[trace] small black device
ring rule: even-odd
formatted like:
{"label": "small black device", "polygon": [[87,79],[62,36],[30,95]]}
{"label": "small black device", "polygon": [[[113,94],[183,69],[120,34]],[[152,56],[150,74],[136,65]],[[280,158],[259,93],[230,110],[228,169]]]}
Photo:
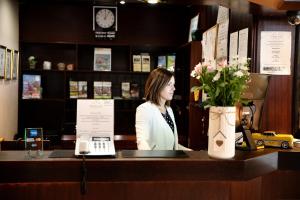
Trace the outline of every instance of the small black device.
{"label": "small black device", "polygon": [[43,153],[43,128],[25,128],[24,140],[25,146],[25,150],[29,151],[28,152],[29,157],[37,157],[42,155]]}

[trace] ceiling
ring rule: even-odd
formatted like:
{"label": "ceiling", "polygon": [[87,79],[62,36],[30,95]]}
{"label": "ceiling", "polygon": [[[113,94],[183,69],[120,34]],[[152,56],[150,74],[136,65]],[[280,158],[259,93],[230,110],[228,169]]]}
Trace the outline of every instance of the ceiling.
{"label": "ceiling", "polygon": [[277,10],[300,10],[300,0],[247,0],[250,2],[261,5],[267,7]]}
{"label": "ceiling", "polygon": [[[276,10],[300,10],[300,0],[162,0],[160,1],[165,2],[169,4],[190,5],[222,5],[227,7],[234,8],[237,6],[246,6],[248,7],[252,5],[250,4],[255,4],[264,7]],[[100,2],[106,2],[115,3],[119,0],[93,0],[91,1]],[[146,0],[126,0],[127,3],[140,3]]]}
{"label": "ceiling", "polygon": [[[266,10],[270,10],[276,12],[276,11],[295,10],[300,10],[300,0],[160,0],[165,4],[173,4],[185,6],[189,6],[212,5],[221,5],[233,9],[244,11],[251,12],[259,10],[260,12]],[[106,4],[113,5],[118,4],[120,0],[19,0],[21,3],[42,2],[84,2],[102,4]],[[145,3],[145,0],[124,0],[130,4],[132,3],[139,4]]]}

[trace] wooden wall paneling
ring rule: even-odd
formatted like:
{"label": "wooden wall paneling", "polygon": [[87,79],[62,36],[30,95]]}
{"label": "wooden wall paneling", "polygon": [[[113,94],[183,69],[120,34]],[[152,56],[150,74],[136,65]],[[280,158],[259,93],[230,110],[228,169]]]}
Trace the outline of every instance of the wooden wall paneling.
{"label": "wooden wall paneling", "polygon": [[182,6],[158,6],[138,5],[132,4],[130,5],[118,6],[118,30],[116,40],[98,40],[94,39],[92,15],[93,12],[91,4],[87,2],[59,3],[47,3],[35,2],[21,5],[20,10],[20,33],[21,41],[59,42],[87,43],[107,45],[116,44],[120,45],[125,44],[125,45],[132,44],[144,46],[145,45],[166,45],[173,46],[180,45],[186,42],[188,37],[189,22],[188,15],[189,8]]}
{"label": "wooden wall paneling", "polygon": [[[237,182],[233,183],[222,181],[190,181],[168,182],[170,181],[158,182],[149,181],[147,182],[87,182],[87,193],[83,195],[80,192],[80,182],[60,182],[38,183],[21,183],[0,185],[1,197],[4,199],[13,199],[17,200],[22,199],[42,199],[46,200],[51,199],[68,199],[81,200],[79,199],[94,200],[99,199],[99,194],[104,199],[111,199],[126,200],[124,199],[138,200],[142,198],[144,200],[151,200],[155,199],[160,200],[170,199],[175,200],[183,200],[187,199],[192,200],[204,199],[215,200],[223,199],[240,200],[241,198],[247,200],[261,198],[252,198],[255,197],[259,197],[260,193],[259,188],[254,186],[252,190],[248,188],[256,182],[256,178],[254,181]],[[248,191],[245,194],[241,194],[246,191]],[[240,189],[245,188],[246,190]]]}
{"label": "wooden wall paneling", "polygon": [[262,6],[267,7],[278,10],[299,10],[300,8],[300,6],[299,1],[281,0],[271,0],[273,1],[267,0],[249,0],[247,1],[252,2],[258,4]]}
{"label": "wooden wall paneling", "polygon": [[[292,133],[292,115],[292,103],[294,68],[294,58],[295,46],[294,42],[292,42],[291,51],[291,75],[282,75],[280,76],[272,75],[266,97],[262,117],[261,131],[268,130],[273,130],[279,132]],[[295,40],[295,27],[288,24],[286,16],[273,18],[267,17],[262,18],[258,21],[257,30],[257,41],[256,67],[256,71],[259,72],[260,66],[260,31],[291,31],[292,35],[292,41]]]}
{"label": "wooden wall paneling", "polygon": [[298,88],[300,88],[300,53],[299,55],[300,47],[300,31],[299,26],[296,26],[296,31],[295,36],[296,34],[295,41],[295,65],[294,72],[293,99],[294,99],[293,104],[293,112],[294,110],[293,117],[293,121],[292,119],[293,125],[293,131],[295,134],[294,136],[298,138],[300,137],[300,108],[299,110],[300,104],[300,92]]}
{"label": "wooden wall paneling", "polygon": [[262,195],[261,182],[262,184],[262,177],[257,177],[257,178],[247,181],[241,182],[243,181],[238,181],[234,182],[233,180],[231,183],[231,192],[230,199],[233,200],[254,200],[252,199],[258,200],[265,199],[261,197]]}
{"label": "wooden wall paneling", "polygon": [[270,80],[267,94],[266,99],[264,105],[261,124],[261,131],[268,130],[274,130],[281,133],[288,133],[293,134],[292,129],[292,83],[293,81],[291,76],[280,76],[272,76]]}
{"label": "wooden wall paneling", "polygon": [[204,109],[200,107],[198,103],[190,103],[189,106],[189,139],[188,143],[189,148],[193,149],[194,150],[203,150],[207,149],[208,145],[208,138],[207,134],[208,126],[208,113],[209,109],[204,110]]}
{"label": "wooden wall paneling", "polygon": [[189,77],[190,65],[190,49],[185,47],[191,44],[187,43],[176,50],[176,56],[175,79],[175,85],[176,89],[175,91],[174,98],[171,103],[174,113],[176,121],[179,139],[180,144],[187,146],[188,136],[188,122],[189,124],[188,106],[190,91]]}
{"label": "wooden wall paneling", "polygon": [[[195,102],[193,93],[190,93],[189,108],[189,139],[188,143],[190,148],[194,150],[206,149],[208,140],[207,135],[207,123],[208,125],[207,111],[204,111],[204,109],[200,107],[199,102]],[[197,64],[201,61],[202,55],[202,48],[201,43],[202,42],[198,41],[196,42],[192,42],[190,48],[190,73],[194,68],[196,64]],[[199,82],[194,78],[190,77],[190,88],[195,85],[199,85]],[[201,99],[201,94],[200,97]]]}
{"label": "wooden wall paneling", "polygon": [[262,199],[299,199],[300,193],[299,188],[299,184],[298,184],[300,176],[300,172],[295,170],[278,170],[262,177],[262,179],[261,190],[265,192],[262,193]]}
{"label": "wooden wall paneling", "polygon": [[[29,41],[52,42],[73,42],[77,41],[79,30],[78,21],[84,16],[83,7],[78,4],[69,5],[65,4],[55,3],[51,4],[51,3],[40,2],[34,1],[36,2],[30,3],[20,4],[20,41]],[[90,24],[92,25],[92,20]],[[92,16],[92,14],[89,15]]]}

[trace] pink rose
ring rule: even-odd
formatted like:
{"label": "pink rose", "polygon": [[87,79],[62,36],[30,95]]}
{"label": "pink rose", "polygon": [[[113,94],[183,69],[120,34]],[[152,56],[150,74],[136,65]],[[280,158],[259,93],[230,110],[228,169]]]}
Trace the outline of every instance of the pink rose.
{"label": "pink rose", "polygon": [[199,76],[202,72],[202,65],[200,61],[195,67],[194,70]]}
{"label": "pink rose", "polygon": [[227,65],[227,60],[225,59],[223,60],[222,61],[218,63],[218,67],[217,67],[219,71],[226,67],[227,67],[228,63]]}
{"label": "pink rose", "polygon": [[213,66],[212,65],[208,65],[207,68],[208,73],[209,72],[213,72],[215,70]]}

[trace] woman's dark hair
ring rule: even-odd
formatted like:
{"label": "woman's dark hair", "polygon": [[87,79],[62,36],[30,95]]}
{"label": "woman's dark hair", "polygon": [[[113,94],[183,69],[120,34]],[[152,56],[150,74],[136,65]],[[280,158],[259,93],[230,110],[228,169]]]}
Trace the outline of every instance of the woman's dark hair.
{"label": "woman's dark hair", "polygon": [[[151,101],[153,103],[157,105],[159,105],[160,95],[160,93],[165,86],[167,85],[170,80],[174,75],[174,74],[166,69],[162,68],[157,68],[153,70],[148,77],[145,86],[145,98],[147,101]],[[166,104],[167,105],[169,106],[170,105],[170,101],[167,101]]]}

